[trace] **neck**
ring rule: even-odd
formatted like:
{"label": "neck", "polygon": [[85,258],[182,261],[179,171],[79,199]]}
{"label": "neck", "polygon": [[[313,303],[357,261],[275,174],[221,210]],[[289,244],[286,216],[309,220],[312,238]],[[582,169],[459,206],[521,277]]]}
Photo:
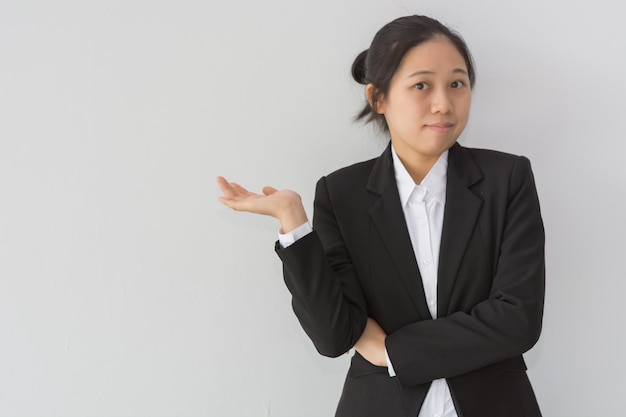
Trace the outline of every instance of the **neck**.
{"label": "neck", "polygon": [[405,156],[398,154],[398,157],[415,183],[416,184],[421,184],[421,183],[440,157],[441,156],[426,156],[420,155],[407,158]]}

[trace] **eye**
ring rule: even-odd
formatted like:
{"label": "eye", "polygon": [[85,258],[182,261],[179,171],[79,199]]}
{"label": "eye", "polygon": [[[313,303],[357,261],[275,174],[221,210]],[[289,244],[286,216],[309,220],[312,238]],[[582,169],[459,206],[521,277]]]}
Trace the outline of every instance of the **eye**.
{"label": "eye", "polygon": [[428,88],[429,88],[427,84],[423,82],[422,82],[415,84],[414,88],[418,90],[424,90]]}
{"label": "eye", "polygon": [[462,87],[466,85],[465,84],[463,81],[455,81],[451,83],[451,87],[457,89]]}

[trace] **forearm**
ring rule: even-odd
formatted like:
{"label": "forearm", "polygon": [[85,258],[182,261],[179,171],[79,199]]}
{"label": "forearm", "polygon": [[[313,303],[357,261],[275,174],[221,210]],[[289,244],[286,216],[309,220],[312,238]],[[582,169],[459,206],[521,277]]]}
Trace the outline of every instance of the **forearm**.
{"label": "forearm", "polygon": [[542,305],[528,306],[521,312],[517,307],[494,301],[477,306],[470,314],[458,312],[444,318],[413,323],[403,327],[388,335],[386,339],[386,348],[397,375],[404,386],[412,386],[440,378],[447,378],[476,370],[503,360],[520,355],[530,349],[538,339],[541,329]]}
{"label": "forearm", "polygon": [[302,238],[285,250],[277,246],[277,253],[283,262],[284,280],[292,296],[293,308],[302,326],[322,355],[333,357],[339,356],[352,348],[362,334],[366,324],[367,317],[361,292],[350,268],[335,272],[329,265],[318,235],[314,232]]}

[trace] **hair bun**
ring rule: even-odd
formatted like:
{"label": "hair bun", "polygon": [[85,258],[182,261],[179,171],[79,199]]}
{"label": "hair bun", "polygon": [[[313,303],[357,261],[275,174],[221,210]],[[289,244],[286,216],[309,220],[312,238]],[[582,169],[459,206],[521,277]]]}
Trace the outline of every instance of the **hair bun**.
{"label": "hair bun", "polygon": [[357,82],[364,85],[367,84],[366,75],[366,61],[368,52],[368,48],[359,54],[353,62],[351,72],[354,79]]}

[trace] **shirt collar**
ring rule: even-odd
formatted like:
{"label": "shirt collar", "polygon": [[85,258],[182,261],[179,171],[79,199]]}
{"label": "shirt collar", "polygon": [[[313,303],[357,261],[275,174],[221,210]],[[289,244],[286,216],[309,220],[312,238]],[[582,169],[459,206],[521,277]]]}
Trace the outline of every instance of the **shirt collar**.
{"label": "shirt collar", "polygon": [[415,188],[419,186],[425,188],[440,204],[445,205],[446,187],[448,159],[448,150],[444,151],[434,165],[420,184],[416,185],[392,146],[392,153],[394,170],[396,182],[402,206],[405,207],[409,199]]}

